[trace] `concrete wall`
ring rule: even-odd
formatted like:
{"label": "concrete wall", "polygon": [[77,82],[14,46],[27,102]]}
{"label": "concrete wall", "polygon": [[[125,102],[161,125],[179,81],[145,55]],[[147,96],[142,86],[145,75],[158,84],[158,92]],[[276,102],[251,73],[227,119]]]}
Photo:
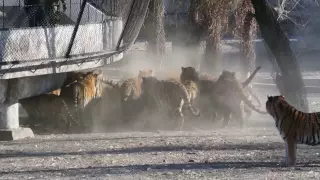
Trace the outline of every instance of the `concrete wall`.
{"label": "concrete wall", "polygon": [[61,87],[66,77],[66,73],[62,73],[58,74],[54,74],[38,76],[26,77],[22,78],[18,78],[6,80],[0,80],[0,104],[3,103],[9,103],[14,102],[18,99],[37,95],[52,91]]}

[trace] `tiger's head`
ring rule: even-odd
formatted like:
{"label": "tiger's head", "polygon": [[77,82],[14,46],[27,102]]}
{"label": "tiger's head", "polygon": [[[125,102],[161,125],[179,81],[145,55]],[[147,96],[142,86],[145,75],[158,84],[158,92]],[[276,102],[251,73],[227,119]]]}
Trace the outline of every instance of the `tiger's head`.
{"label": "tiger's head", "polygon": [[62,86],[66,86],[74,82],[78,81],[82,81],[87,74],[84,72],[78,71],[74,71],[72,72],[68,72],[67,75],[66,80],[65,78],[64,85]]}
{"label": "tiger's head", "polygon": [[198,82],[199,80],[199,75],[197,71],[196,71],[194,67],[188,66],[190,67],[181,67],[181,71],[182,69],[180,76],[180,80],[181,82],[190,81]]}
{"label": "tiger's head", "polygon": [[266,102],[266,109],[269,114],[273,117],[277,116],[277,114],[276,109],[281,108],[283,103],[283,102],[287,102],[285,101],[285,97],[281,95],[277,96],[267,96],[268,100]]}
{"label": "tiger's head", "polygon": [[219,78],[226,80],[232,80],[230,81],[235,80],[236,80],[236,72],[232,72],[227,70],[223,70],[222,73]]}
{"label": "tiger's head", "polygon": [[152,69],[149,69],[145,70],[139,70],[138,78],[139,77],[140,78],[154,76],[154,70]]}
{"label": "tiger's head", "polygon": [[99,71],[90,71],[85,74],[84,79],[87,83],[92,85],[94,89],[94,98],[98,98],[102,96],[103,90],[103,75],[101,70],[97,70]]}

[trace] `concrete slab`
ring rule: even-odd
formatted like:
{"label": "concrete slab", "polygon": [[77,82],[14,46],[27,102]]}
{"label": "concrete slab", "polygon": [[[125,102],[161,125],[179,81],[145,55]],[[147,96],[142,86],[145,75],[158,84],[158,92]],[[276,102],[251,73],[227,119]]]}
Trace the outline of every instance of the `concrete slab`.
{"label": "concrete slab", "polygon": [[34,136],[33,131],[29,128],[18,128],[14,129],[0,129],[0,141],[9,141],[21,139],[28,138],[33,138]]}

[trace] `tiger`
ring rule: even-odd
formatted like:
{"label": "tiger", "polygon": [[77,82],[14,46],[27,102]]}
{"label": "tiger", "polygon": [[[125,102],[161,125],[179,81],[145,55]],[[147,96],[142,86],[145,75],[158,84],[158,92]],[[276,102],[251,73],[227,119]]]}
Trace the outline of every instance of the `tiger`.
{"label": "tiger", "polygon": [[[261,114],[267,114],[267,112],[262,111],[252,104],[252,103],[248,98],[246,94],[243,89],[245,84],[246,86],[251,82],[246,80],[244,83],[240,83],[236,78],[235,73],[224,70],[214,85],[214,86],[211,98],[212,103],[218,112],[223,112],[224,121],[222,127],[228,126],[230,119],[230,115],[232,114],[234,118],[238,118],[241,127],[243,127],[243,112],[240,105],[242,101],[249,107],[255,111]],[[254,72],[248,79],[252,80],[252,76],[257,72]]]}
{"label": "tiger", "polygon": [[[64,99],[59,96],[51,94],[44,94],[36,96],[20,99],[19,102],[26,111],[28,115],[28,123],[32,129],[38,123],[43,124],[46,126],[53,125],[57,129],[63,128],[65,133],[69,132],[71,124],[77,124],[73,116],[69,110],[67,103]],[[63,127],[60,126],[63,124]]]}
{"label": "tiger", "polygon": [[135,100],[137,100],[141,95],[141,91],[142,79],[145,77],[149,77],[154,75],[154,71],[153,69],[150,69],[146,70],[140,70],[138,76],[136,77],[130,78],[126,80],[123,82],[118,82],[110,80],[105,80],[104,83],[105,83],[118,89],[119,89],[120,96],[120,100],[123,118],[124,123],[128,123],[130,118],[132,119],[133,114],[134,115],[135,111],[134,109],[136,105]]}
{"label": "tiger", "polygon": [[147,100],[146,101],[147,108],[154,110],[158,110],[168,112],[173,118],[176,114],[180,119],[180,123],[177,123],[176,129],[181,130],[184,124],[184,119],[182,109],[186,104],[187,109],[196,117],[200,118],[200,112],[192,106],[191,99],[192,93],[189,93],[187,88],[183,84],[178,81],[172,80],[159,80],[155,77],[149,76],[151,77],[143,77],[142,85],[142,89],[143,93],[142,98]]}
{"label": "tiger", "polygon": [[[222,113],[214,112],[212,115],[212,100],[209,99],[212,95],[213,89],[215,88],[217,79],[207,74],[200,73],[196,72],[195,68],[193,67],[182,67],[182,71],[180,77],[181,82],[188,80],[192,80],[196,82],[198,82],[199,92],[200,90],[200,96],[198,102],[201,108],[200,108],[203,113],[209,113],[206,115],[211,116],[212,119],[216,119],[219,114],[220,116],[224,114],[223,110]],[[251,74],[251,76],[242,83],[240,84],[245,88],[246,88],[245,92],[249,92],[258,102],[259,106],[261,106],[261,104],[258,97],[253,94],[251,89],[247,87],[249,86],[248,85],[251,81],[260,68],[261,67],[257,67],[255,71]],[[229,71],[224,70],[222,73],[223,75],[222,77],[228,76],[232,78],[235,78],[235,73],[233,73]],[[244,109],[247,114],[251,113],[245,105]]]}
{"label": "tiger", "polygon": [[75,81],[66,86],[61,88],[61,91],[60,96],[68,100],[66,101],[70,103],[69,105],[74,108],[72,108],[72,112],[74,113],[76,118],[82,123],[79,124],[83,127],[86,127],[85,123],[81,117],[85,108],[93,99],[100,98],[103,92],[103,88],[102,81],[103,79],[101,70],[96,73],[93,71],[89,71],[91,72],[87,72],[84,76],[83,79]]}
{"label": "tiger", "polygon": [[267,96],[266,106],[266,110],[268,114],[272,116],[275,122],[275,125],[284,141],[286,150],[284,165],[289,166],[295,166],[296,164],[297,144],[302,144],[314,146],[320,144],[320,122],[319,118],[320,116],[320,112],[308,113],[302,112],[298,110],[287,102],[284,96],[279,95],[277,96]]}
{"label": "tiger", "polygon": [[[68,72],[65,80],[63,83],[62,87],[64,87],[68,85],[73,82],[82,80],[86,74],[87,73],[81,72]],[[59,96],[61,92],[61,88],[59,88],[45,94],[50,94],[57,95]]]}

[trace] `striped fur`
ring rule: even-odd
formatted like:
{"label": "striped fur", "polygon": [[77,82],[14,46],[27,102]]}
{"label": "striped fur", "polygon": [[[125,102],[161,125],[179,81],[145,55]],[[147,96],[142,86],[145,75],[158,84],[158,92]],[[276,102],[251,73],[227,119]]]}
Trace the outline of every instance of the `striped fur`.
{"label": "striped fur", "polygon": [[63,129],[65,129],[65,132],[68,132],[71,125],[73,124],[77,124],[77,123],[74,118],[69,109],[67,103],[64,99],[59,96],[51,94],[42,94],[44,95],[40,95],[22,99],[18,100],[21,105],[26,111],[29,117],[28,120],[30,126],[33,127],[38,123],[48,125],[52,125],[56,128],[61,129],[61,124],[63,124]]}
{"label": "striped fur", "polygon": [[181,83],[177,81],[171,80],[159,80],[154,77],[144,77],[142,85],[143,92],[143,96],[147,101],[146,106],[147,104],[148,108],[164,110],[164,111],[169,113],[173,111],[173,114],[177,114],[180,119],[180,125],[177,126],[178,129],[182,129],[184,123],[184,119],[182,111],[184,104],[188,109],[194,116],[199,117],[200,115],[199,111],[194,109],[191,103],[191,96],[189,93],[187,88]]}
{"label": "striped fur", "polygon": [[251,101],[248,98],[244,90],[243,91],[244,85],[247,85],[251,82],[247,80],[252,80],[255,73],[251,73],[253,74],[243,83],[239,83],[235,76],[236,74],[228,71],[224,71],[218,79],[214,86],[212,96],[212,102],[216,109],[218,109],[218,112],[223,112],[224,116],[224,120],[223,127],[229,124],[231,114],[239,120],[241,127],[243,124],[243,111],[240,105],[242,101],[250,108],[257,112],[262,114],[266,114],[266,112],[262,111],[253,105]]}
{"label": "striped fur", "polygon": [[[63,87],[67,86],[72,83],[76,81],[80,81],[84,79],[83,78],[87,75],[86,74],[85,72],[69,72],[68,71],[67,76],[62,86]],[[61,92],[61,88],[57,89],[48,93],[45,94],[50,94],[57,95],[59,96]]]}
{"label": "striped fur", "polygon": [[[217,115],[222,116],[222,115],[227,116],[228,112],[224,112],[223,108],[225,108],[225,103],[221,103],[218,101],[211,101],[212,97],[212,92],[217,89],[216,85],[223,87],[223,81],[216,84],[217,79],[207,74],[200,73],[196,72],[195,68],[191,67],[182,67],[182,72],[180,76],[181,81],[190,80],[197,82],[200,92],[199,102],[200,110],[206,114],[207,118],[212,118],[212,114],[215,119]],[[253,96],[257,101],[260,107],[262,105],[257,97],[257,96],[252,93],[252,89],[248,85],[252,80],[260,68],[261,67],[257,67],[254,72],[250,76],[250,77],[240,84],[243,88],[238,89]],[[222,74],[219,78],[226,80],[231,79],[232,81],[236,81],[235,73],[228,71],[224,70]],[[244,104],[244,107],[239,104],[239,108],[242,108],[249,118],[251,112],[251,108],[246,104]],[[216,112],[212,113],[212,107],[215,107]],[[212,102],[218,103],[213,105]]]}
{"label": "striped fur", "polygon": [[129,119],[132,119],[135,114],[136,114],[134,106],[136,106],[135,100],[136,100],[141,96],[141,92],[142,78],[146,77],[153,76],[154,72],[151,68],[150,70],[140,70],[138,76],[133,78],[130,78],[121,83],[122,82],[118,82],[111,80],[104,80],[104,83],[109,85],[115,88],[119,89],[122,113],[123,117],[123,121],[128,124]]}
{"label": "striped fur", "polygon": [[308,113],[302,112],[298,110],[288,103],[283,96],[279,96],[268,96],[268,100],[266,102],[266,109],[268,113],[272,116],[275,121],[276,127],[285,143],[286,147],[286,155],[285,164],[288,166],[296,166],[296,154],[297,144],[314,145],[320,145],[320,112]]}
{"label": "striped fur", "polygon": [[[73,112],[75,112],[77,120],[83,121],[81,117],[85,107],[94,99],[102,97],[101,96],[103,91],[102,80],[102,73],[100,72],[96,73],[92,71],[93,72],[87,72],[85,76],[84,76],[82,80],[75,81],[68,85],[62,88],[61,87],[61,91],[60,96],[68,100],[67,102],[71,103],[70,106],[73,107]],[[84,126],[84,122],[81,122],[81,125]]]}

